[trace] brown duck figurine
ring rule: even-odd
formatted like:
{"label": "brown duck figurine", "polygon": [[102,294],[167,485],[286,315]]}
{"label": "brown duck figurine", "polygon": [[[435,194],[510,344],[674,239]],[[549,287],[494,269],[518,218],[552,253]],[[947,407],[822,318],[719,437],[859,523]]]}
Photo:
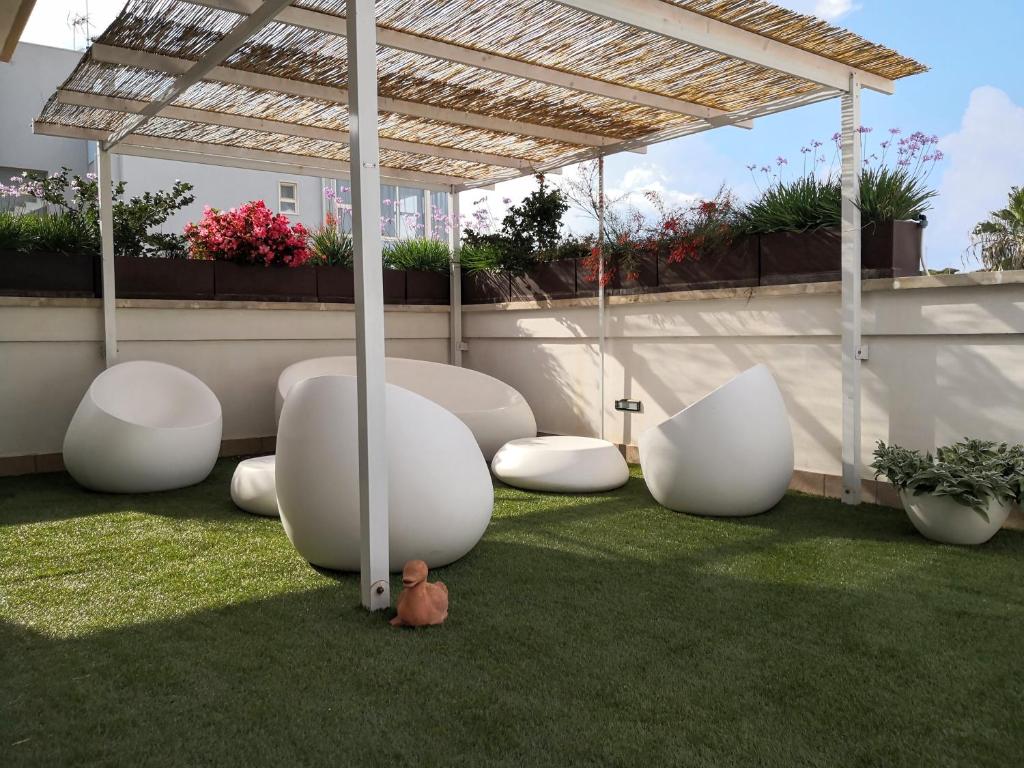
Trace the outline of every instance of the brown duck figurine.
{"label": "brown duck figurine", "polygon": [[428,567],[423,560],[411,560],[406,563],[403,569],[403,590],[397,599],[397,615],[389,622],[394,626],[410,626],[414,627],[442,624],[448,616],[448,589],[442,582],[427,583]]}

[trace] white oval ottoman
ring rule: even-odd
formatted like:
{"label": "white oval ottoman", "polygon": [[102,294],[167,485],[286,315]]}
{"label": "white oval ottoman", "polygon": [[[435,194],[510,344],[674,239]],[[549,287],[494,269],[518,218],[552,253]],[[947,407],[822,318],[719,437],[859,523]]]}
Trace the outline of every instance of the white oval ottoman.
{"label": "white oval ottoman", "polygon": [[270,517],[279,517],[275,478],[275,456],[271,455],[245,459],[239,463],[233,475],[230,488],[231,500],[241,509],[253,514]]}
{"label": "white oval ottoman", "polygon": [[[490,461],[497,450],[510,439],[536,436],[536,424],[534,414],[523,396],[511,386],[493,377],[471,369],[428,361],[390,357],[385,360],[385,373],[387,382],[420,395],[438,404],[462,420],[474,434],[486,461]],[[283,404],[292,387],[299,381],[322,375],[356,376],[356,358],[352,356],[335,356],[304,360],[288,366],[279,376],[275,401],[276,414],[279,422]]]}
{"label": "white oval ottoman", "polygon": [[[386,387],[386,432],[388,464],[389,565],[393,572],[401,571],[407,560],[423,559],[431,569],[460,559],[477,544],[490,522],[493,505],[493,486],[489,471],[470,429],[453,414],[426,398],[388,383]],[[283,406],[277,440],[276,483],[281,520],[286,533],[296,550],[310,563],[329,569],[357,572],[360,568],[360,510],[358,461],[357,386],[355,377],[330,375],[306,379],[295,384]]]}
{"label": "white oval ottoman", "polygon": [[92,490],[115,493],[143,493],[176,489],[199,483],[209,475],[218,457],[222,433],[222,411],[218,399],[206,384],[191,373],[171,365],[152,361],[132,361],[115,365],[100,373],[88,388],[68,427],[63,444],[63,460],[68,473],[81,485]]}
{"label": "white oval ottoman", "polygon": [[570,436],[544,436],[512,440],[498,450],[491,464],[493,474],[508,485],[528,490],[573,493],[587,493],[607,491],[621,486],[627,482],[629,475],[628,467],[617,447],[610,442],[594,438]]}

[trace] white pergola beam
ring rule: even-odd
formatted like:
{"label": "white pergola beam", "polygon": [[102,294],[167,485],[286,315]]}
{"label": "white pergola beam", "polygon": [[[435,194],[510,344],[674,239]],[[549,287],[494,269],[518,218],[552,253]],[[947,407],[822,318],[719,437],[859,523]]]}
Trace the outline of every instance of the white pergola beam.
{"label": "white pergola beam", "polygon": [[363,605],[372,611],[390,607],[389,553],[388,456],[386,434],[386,396],[382,250],[380,226],[380,181],[377,127],[377,79],[374,0],[347,0],[347,10],[350,87],[349,100],[352,153],[353,253],[355,293],[358,408],[358,435],[361,567],[361,597]]}
{"label": "white pergola beam", "polygon": [[[710,119],[726,114],[721,110],[687,101],[508,57],[379,26],[376,30],[378,45],[524,79],[565,88],[610,99],[703,119]],[[345,20],[341,17],[303,8],[288,8],[278,15],[276,21],[329,34],[344,35]],[[240,13],[251,13],[258,4],[258,0],[187,0],[193,4]],[[738,127],[752,128],[751,121],[743,121]]]}
{"label": "white pergola beam", "polygon": [[[295,154],[212,143],[133,134],[124,138],[112,151],[119,154],[141,154],[122,150],[123,146],[209,155],[211,164],[217,164],[211,158],[222,157],[240,162],[255,161],[277,164],[283,167],[303,167],[313,172],[305,175],[341,174],[347,176],[351,175],[351,164],[348,162]],[[464,186],[471,180],[463,178],[404,169],[386,168],[380,170],[387,178],[420,186],[429,185],[435,188],[448,189],[452,185]],[[32,125],[35,134],[100,141],[108,134],[103,130],[60,125],[37,121]]]}
{"label": "white pergola beam", "polygon": [[209,49],[200,59],[179,75],[173,85],[157,100],[152,102],[135,117],[112,135],[103,145],[103,149],[108,151],[127,135],[137,130],[156,115],[188,88],[202,80],[207,74],[240,47],[244,42],[270,23],[281,10],[292,2],[292,0],[262,0],[250,13],[238,23],[220,40]]}
{"label": "white pergola beam", "polygon": [[895,89],[893,81],[777,40],[711,18],[662,0],[555,0],[559,4],[628,25],[641,30],[693,45],[838,90],[847,91],[851,74],[856,74],[863,86],[887,94],[893,93]]}
{"label": "white pergola beam", "polygon": [[106,367],[111,367],[118,362],[118,347],[116,325],[116,297],[112,200],[112,179],[110,154],[97,144],[97,175],[99,218],[101,241],[101,260],[102,294],[104,341],[104,358]]}
{"label": "white pergola beam", "polygon": [[[168,105],[159,112],[161,117],[212,125],[274,133],[300,138],[307,138],[345,144],[349,143],[348,132],[322,127],[213,111]],[[495,154],[463,150],[450,147],[391,139],[381,138],[379,147],[396,151],[523,170],[531,170],[536,163],[527,159],[507,157]],[[59,89],[56,97],[61,103],[120,112],[137,113],[153,102]]]}
{"label": "white pergola beam", "polygon": [[[545,139],[570,145],[613,148],[621,139],[580,132],[538,124],[433,106],[425,104],[383,97],[378,97],[378,111],[398,114],[502,133]],[[309,82],[250,72],[218,65],[208,72],[205,79],[235,85],[335,103],[346,103],[347,90]],[[96,43],[90,49],[92,58],[98,62],[133,67],[172,74],[184,73],[194,63],[188,60],[165,55]]]}
{"label": "white pergola beam", "polygon": [[856,76],[850,76],[849,91],[841,98],[841,319],[842,377],[842,501],[856,506],[861,500],[861,363],[863,356],[861,332],[861,215],[859,205],[859,183],[861,171],[862,155],[860,136],[857,130],[861,123],[860,85]]}

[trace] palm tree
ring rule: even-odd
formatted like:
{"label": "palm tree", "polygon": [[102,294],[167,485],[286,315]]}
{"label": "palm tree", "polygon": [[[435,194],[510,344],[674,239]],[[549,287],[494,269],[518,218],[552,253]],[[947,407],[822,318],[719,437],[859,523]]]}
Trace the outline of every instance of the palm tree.
{"label": "palm tree", "polygon": [[1012,187],[1010,193],[1007,207],[991,213],[988,220],[980,222],[972,232],[972,242],[970,248],[979,258],[984,268],[991,271],[1018,269],[1024,269],[1024,187]]}

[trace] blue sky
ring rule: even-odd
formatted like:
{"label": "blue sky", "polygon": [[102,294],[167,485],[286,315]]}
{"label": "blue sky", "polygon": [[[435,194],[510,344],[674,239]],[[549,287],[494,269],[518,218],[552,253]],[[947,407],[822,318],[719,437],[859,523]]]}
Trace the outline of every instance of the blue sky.
{"label": "blue sky", "polygon": [[[929,266],[961,266],[971,227],[990,210],[1002,206],[1010,186],[1024,184],[1024,79],[1020,63],[1020,33],[1024,26],[1024,0],[975,0],[968,4],[946,0],[781,0],[780,4],[821,17],[927,64],[932,71],[899,82],[894,96],[864,92],[863,123],[876,129],[873,139],[890,127],[939,135],[946,159],[936,167],[930,181],[940,193],[930,217],[925,246]],[[812,139],[826,140],[839,128],[838,100],[758,120],[753,131],[726,128],[652,147],[645,156],[630,154],[608,158],[608,188],[632,192],[636,200],[645,189],[657,189],[676,201],[712,195],[724,181],[743,198],[756,192],[745,165],[752,162],[768,163],[781,154],[799,166],[801,145]],[[68,16],[85,11],[85,0],[38,0],[24,37],[26,41],[72,48]],[[503,197],[520,198],[533,184],[528,179],[502,184],[488,197],[492,211],[500,215]],[[89,0],[94,34],[107,25],[124,0]],[[466,211],[482,195],[468,193],[461,203]],[[572,226],[581,229],[585,226],[576,218]]]}

